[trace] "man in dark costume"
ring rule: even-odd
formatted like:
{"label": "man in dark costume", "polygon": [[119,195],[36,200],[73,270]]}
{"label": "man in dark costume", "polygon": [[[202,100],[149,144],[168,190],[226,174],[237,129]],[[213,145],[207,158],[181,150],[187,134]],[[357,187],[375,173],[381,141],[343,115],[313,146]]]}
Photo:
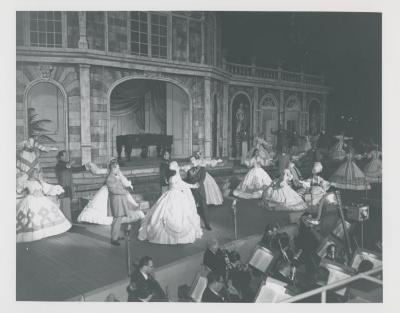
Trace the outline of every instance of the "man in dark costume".
{"label": "man in dark costume", "polygon": [[168,150],[166,150],[163,155],[163,158],[160,164],[159,172],[160,174],[160,178],[161,192],[163,193],[168,190],[168,182],[170,170],[169,171],[170,159],[170,154]]}
{"label": "man in dark costume", "polygon": [[189,170],[187,173],[186,182],[192,184],[198,184],[199,188],[195,189],[191,189],[194,198],[196,202],[197,210],[199,215],[203,221],[204,225],[207,230],[211,230],[207,217],[207,209],[206,196],[205,191],[204,182],[206,175],[206,171],[204,167],[199,166],[198,162],[193,155],[190,160],[193,166]]}
{"label": "man in dark costume", "polygon": [[74,191],[73,176],[72,174],[76,172],[86,171],[86,166],[84,165],[76,167],[72,167],[73,163],[68,160],[67,154],[65,150],[61,150],[57,155],[57,163],[55,167],[56,175],[58,182],[58,184],[62,186],[65,192],[61,196],[61,209],[66,218],[70,221],[72,221],[71,212],[71,202],[75,195]]}

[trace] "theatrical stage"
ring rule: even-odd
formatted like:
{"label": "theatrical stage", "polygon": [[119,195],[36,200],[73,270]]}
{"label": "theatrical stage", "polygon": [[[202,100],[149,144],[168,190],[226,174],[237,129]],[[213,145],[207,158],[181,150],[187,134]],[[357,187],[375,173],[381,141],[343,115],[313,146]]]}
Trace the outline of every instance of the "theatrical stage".
{"label": "theatrical stage", "polygon": [[[85,224],[74,224],[73,228],[68,233],[31,243],[17,244],[16,251],[17,256],[16,299],[28,301],[63,301],[126,278],[127,274],[125,241],[121,241],[121,246],[115,247],[110,244],[110,226],[104,226]],[[213,230],[204,232],[202,239],[197,241],[193,244],[174,246],[158,245],[136,240],[138,224],[131,235],[131,253],[133,261],[147,254],[155,260],[155,267],[162,266],[188,256],[196,254],[206,249],[207,239],[213,236],[218,236],[222,244],[234,241],[233,213],[230,206],[232,201],[226,200],[225,204],[217,207],[209,206],[209,217]],[[282,224],[288,223],[288,214],[283,212],[270,212],[258,206],[255,200],[238,201],[237,219],[238,223],[238,238],[242,238],[252,235],[262,233],[266,224],[278,221]]]}

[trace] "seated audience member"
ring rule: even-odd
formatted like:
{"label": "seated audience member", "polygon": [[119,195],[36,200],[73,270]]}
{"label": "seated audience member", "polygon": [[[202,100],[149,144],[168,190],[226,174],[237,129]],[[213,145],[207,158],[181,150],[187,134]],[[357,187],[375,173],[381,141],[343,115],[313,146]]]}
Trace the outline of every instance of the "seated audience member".
{"label": "seated audience member", "polygon": [[207,277],[207,286],[204,292],[203,293],[201,302],[218,303],[226,302],[225,298],[221,295],[221,292],[224,287],[224,283],[223,276],[219,274],[212,272],[210,272]]}
{"label": "seated audience member", "polygon": [[145,256],[140,260],[138,265],[131,277],[131,282],[127,289],[128,289],[128,302],[143,302],[141,301],[159,302],[168,301],[168,300],[163,290],[159,284],[154,278],[151,273],[152,273],[154,268],[154,264],[152,258]]}
{"label": "seated audience member", "polygon": [[224,257],[224,255],[219,247],[219,244],[217,239],[213,238],[208,243],[207,249],[204,253],[203,260],[203,264],[208,267],[211,271],[222,275],[224,276],[225,275],[226,267],[226,263]]}
{"label": "seated audience member", "polygon": [[250,302],[254,300],[255,294],[251,287],[251,280],[252,278],[250,269],[248,265],[241,263],[240,255],[237,251],[232,251],[229,256],[230,262],[232,266],[231,271],[230,269],[229,277],[232,282],[234,288],[239,291],[241,300],[244,302]]}

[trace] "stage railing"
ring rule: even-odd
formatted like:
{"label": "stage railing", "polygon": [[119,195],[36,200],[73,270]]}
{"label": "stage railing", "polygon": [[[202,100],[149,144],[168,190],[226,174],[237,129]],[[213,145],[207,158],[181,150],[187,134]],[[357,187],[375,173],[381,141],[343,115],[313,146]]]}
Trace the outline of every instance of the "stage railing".
{"label": "stage railing", "polygon": [[349,278],[340,281],[312,290],[306,292],[286,299],[280,302],[285,303],[291,303],[306,299],[317,294],[321,294],[321,303],[326,303],[326,292],[343,286],[348,285],[353,282],[362,279],[367,280],[379,285],[383,285],[383,281],[373,276],[375,274],[382,272],[382,266],[378,266],[378,267],[366,272],[358,274]]}

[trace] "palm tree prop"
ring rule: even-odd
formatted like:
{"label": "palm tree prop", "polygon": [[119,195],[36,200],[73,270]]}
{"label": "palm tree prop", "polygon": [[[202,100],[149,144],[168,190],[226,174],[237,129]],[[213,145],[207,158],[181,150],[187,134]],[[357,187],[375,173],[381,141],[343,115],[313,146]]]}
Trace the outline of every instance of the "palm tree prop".
{"label": "palm tree prop", "polygon": [[45,124],[53,122],[52,121],[48,119],[38,119],[38,114],[36,113],[34,108],[28,108],[28,136],[31,137],[37,137],[38,141],[41,141],[55,143],[55,140],[48,136],[42,133],[44,132],[48,132],[48,130],[42,126]]}

